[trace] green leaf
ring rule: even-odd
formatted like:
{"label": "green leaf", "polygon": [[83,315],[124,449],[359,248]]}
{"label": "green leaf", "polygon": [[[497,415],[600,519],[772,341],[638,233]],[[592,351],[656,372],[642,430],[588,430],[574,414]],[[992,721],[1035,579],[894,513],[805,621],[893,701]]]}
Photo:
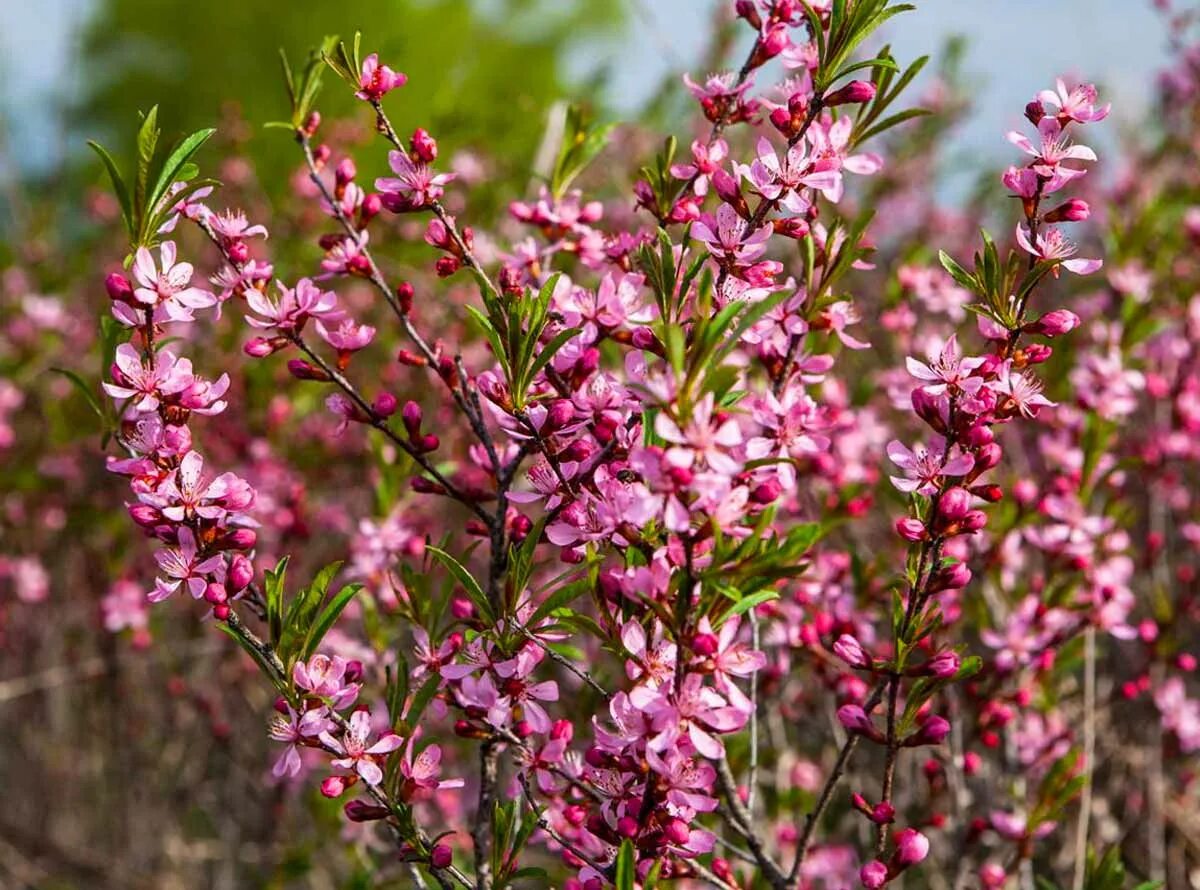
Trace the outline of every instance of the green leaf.
{"label": "green leaf", "polygon": [[274,570],[269,570],[265,573],[263,590],[267,617],[269,640],[272,645],[277,647],[282,634],[283,620],[283,588],[289,557],[285,556],[279,562]]}
{"label": "green leaf", "polygon": [[100,144],[89,139],[87,143],[101,159],[107,171],[122,210],[122,218],[131,241],[135,235],[133,227],[133,213],[130,194],[122,176],[111,154]]}
{"label": "green leaf", "polygon": [[441,676],[435,675],[429,678],[417,692],[404,716],[405,721],[410,728],[416,726],[429,703],[436,694],[441,684]]}
{"label": "green leaf", "polygon": [[613,878],[615,890],[635,890],[635,873],[636,859],[632,843],[627,837],[622,842],[615,861]]}
{"label": "green leaf", "polygon": [[68,379],[79,392],[83,394],[89,405],[101,420],[105,420],[105,415],[102,407],[91,386],[77,373],[68,369],[53,367],[49,370]]}
{"label": "green leaf", "polygon": [[302,659],[308,659],[313,655],[324,637],[336,622],[341,613],[359,591],[363,588],[363,584],[355,583],[343,587],[327,604],[309,630],[301,654]]}
{"label": "green leaf", "polygon": [[147,210],[146,191],[148,186],[150,171],[160,132],[157,126],[157,105],[145,114],[137,135],[137,158],[133,205],[133,212],[136,233],[140,235],[142,231],[142,222]]}
{"label": "green leaf", "polygon": [[470,572],[450,554],[440,548],[432,546],[426,546],[426,552],[431,554],[449,570],[451,574],[464,590],[488,623],[495,623],[496,617],[489,601],[482,588]]}
{"label": "green leaf", "polygon": [[185,166],[204,143],[216,132],[215,128],[206,128],[191,134],[181,141],[164,162],[157,181],[146,205],[151,214],[160,210],[158,205],[174,182],[193,178],[182,175]]}

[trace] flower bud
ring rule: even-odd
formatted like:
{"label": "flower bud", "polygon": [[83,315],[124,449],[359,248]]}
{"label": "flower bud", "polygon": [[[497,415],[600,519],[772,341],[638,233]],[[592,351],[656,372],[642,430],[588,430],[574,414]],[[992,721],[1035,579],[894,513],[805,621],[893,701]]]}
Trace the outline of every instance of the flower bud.
{"label": "flower bud", "polygon": [[860,705],[848,704],[838,709],[837,714],[838,720],[847,731],[868,736],[874,738],[878,736],[878,732],[865,711]]}
{"label": "flower bud", "polygon": [[702,657],[708,657],[716,654],[719,648],[719,642],[717,637],[712,634],[701,633],[694,636],[691,643],[691,648],[694,653]]}
{"label": "flower bud", "polygon": [[961,658],[957,653],[951,650],[947,650],[939,653],[925,663],[924,668],[927,673],[941,679],[947,679],[954,676],[961,667]]}
{"label": "flower bud", "polygon": [[669,821],[664,831],[664,833],[668,841],[678,846],[686,845],[690,837],[690,830],[688,824],[681,819],[676,818]]}
{"label": "flower bud", "polygon": [[305,360],[301,359],[290,359],[287,364],[288,370],[295,378],[303,380],[323,381],[329,381],[331,378],[329,374],[322,369],[311,364]]}
{"label": "flower bud", "polygon": [[220,621],[226,621],[232,612],[227,604],[221,604],[213,607],[213,614],[216,619]]}
{"label": "flower bud", "polygon": [[1047,223],[1070,222],[1078,222],[1087,220],[1090,215],[1090,208],[1086,201],[1076,198],[1072,198],[1045,214],[1044,219]]}
{"label": "flower bud", "polygon": [[822,104],[829,107],[845,104],[859,104],[869,102],[876,96],[876,87],[873,82],[859,80],[854,80],[825,97]]}
{"label": "flower bud", "polygon": [[759,44],[763,57],[767,59],[775,57],[789,46],[790,42],[788,27],[785,23],[780,22],[769,28],[767,32],[760,37]]}
{"label": "flower bud", "polygon": [[627,838],[635,838],[639,832],[639,826],[637,820],[629,816],[623,816],[617,820],[617,831],[620,836]]}
{"label": "flower bud", "polygon": [[754,504],[765,505],[770,504],[777,500],[782,493],[783,487],[779,480],[772,478],[760,484],[753,489],[750,494],[750,499]]}
{"label": "flower bud", "polygon": [[970,570],[965,564],[960,562],[939,569],[933,576],[930,582],[930,592],[936,592],[954,589],[961,589],[968,584],[972,576]]}
{"label": "flower bud", "polygon": [[372,405],[372,410],[379,416],[385,418],[392,416],[395,412],[398,405],[398,401],[394,395],[389,392],[385,391],[378,394]]}
{"label": "flower bud", "polygon": [[271,340],[264,337],[255,337],[245,343],[243,349],[244,353],[248,356],[254,358],[263,358],[272,355],[276,350]]}
{"label": "flower bud", "polygon": [[980,448],[976,453],[976,457],[974,471],[976,475],[999,464],[1003,455],[1002,450],[999,444],[993,442]]}
{"label": "flower bud", "polygon": [[132,285],[124,275],[114,272],[105,277],[105,286],[108,296],[114,301],[130,303],[134,302]]}
{"label": "flower bud", "polygon": [[964,517],[970,508],[972,498],[970,493],[962,487],[955,486],[943,491],[938,500],[938,519],[945,522],[956,522]]}
{"label": "flower bud", "polygon": [[1024,326],[1027,332],[1037,334],[1051,338],[1068,333],[1078,327],[1081,319],[1074,313],[1064,308],[1046,313],[1034,322]]}
{"label": "flower bud", "polygon": [[204,597],[207,602],[214,605],[218,605],[226,602],[228,598],[227,592],[224,586],[211,581],[205,588]]}
{"label": "flower bud", "polygon": [[895,839],[896,848],[895,857],[895,863],[901,870],[921,862],[927,857],[929,850],[929,840],[917,830],[909,828],[899,832]]}
{"label": "flower bud", "polygon": [[428,164],[433,162],[438,157],[438,146],[434,138],[424,128],[416,128],[413,133],[410,142],[413,154],[422,162]]}
{"label": "flower bud", "polygon": [[390,815],[390,810],[386,807],[368,804],[360,800],[354,800],[347,803],[344,807],[344,813],[350,821],[359,823],[384,819]]}
{"label": "flower bud", "polygon": [[227,575],[227,584],[233,591],[238,592],[246,588],[252,580],[254,575],[253,566],[249,558],[239,552],[232,557]]}
{"label": "flower bud", "polygon": [[868,890],[877,890],[885,885],[888,879],[887,866],[878,860],[874,860],[865,864],[860,870],[859,877],[862,884]]}
{"label": "flower bud", "polygon": [[925,525],[918,519],[911,517],[900,517],[895,524],[895,529],[898,535],[905,540],[912,542],[922,541],[927,537],[927,531]]}
{"label": "flower bud", "polygon": [[320,783],[320,791],[323,796],[331,799],[339,797],[343,794],[346,789],[346,781],[345,777],[339,776],[329,776]]}
{"label": "flower bud", "polygon": [[245,528],[238,528],[227,535],[225,539],[226,544],[230,549],[241,550],[250,550],[255,546],[257,539],[257,534],[253,529]]}
{"label": "flower bud", "polygon": [[248,244],[242,240],[234,240],[227,245],[226,252],[228,258],[233,264],[238,265],[246,263],[250,257]]}
{"label": "flower bud", "polygon": [[354,160],[350,157],[345,157],[340,161],[335,169],[335,183],[339,186],[345,186],[354,180],[357,174],[356,166]]}
{"label": "flower bud", "polygon": [[842,634],[833,645],[833,653],[843,661],[853,668],[869,670],[873,668],[873,661],[856,638],[848,634]]}
{"label": "flower bud", "polygon": [[448,845],[439,843],[432,848],[430,855],[430,863],[434,868],[441,869],[447,868],[451,865],[453,857],[451,848]]}

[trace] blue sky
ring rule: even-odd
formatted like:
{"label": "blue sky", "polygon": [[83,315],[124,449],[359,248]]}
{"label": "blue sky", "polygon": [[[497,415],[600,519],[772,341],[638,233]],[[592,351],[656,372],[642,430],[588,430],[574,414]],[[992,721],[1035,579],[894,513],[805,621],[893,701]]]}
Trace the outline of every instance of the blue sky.
{"label": "blue sky", "polygon": [[[938,51],[948,36],[961,33],[969,39],[967,69],[979,82],[975,117],[961,135],[961,148],[996,159],[1008,151],[1002,133],[1018,124],[1024,103],[1040,88],[1051,85],[1056,74],[1067,73],[1098,82],[1114,105],[1114,119],[1131,124],[1144,115],[1152,93],[1153,76],[1165,61],[1165,31],[1149,0],[919,0],[917,10],[894,19],[886,36],[900,61]],[[88,0],[0,1],[0,106],[4,111],[10,152],[25,163],[52,162],[60,151],[47,105],[80,75],[73,64],[76,28],[88,10]],[[590,48],[581,55],[581,70],[606,59],[613,74],[612,99],[621,109],[634,109],[665,74],[683,66],[697,73],[713,9],[720,0],[625,0],[631,11],[628,33]]]}

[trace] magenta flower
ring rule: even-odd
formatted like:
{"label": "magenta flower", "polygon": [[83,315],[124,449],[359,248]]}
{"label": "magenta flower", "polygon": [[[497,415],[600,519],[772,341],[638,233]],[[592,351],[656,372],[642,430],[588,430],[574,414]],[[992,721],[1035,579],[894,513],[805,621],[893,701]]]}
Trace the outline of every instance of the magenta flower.
{"label": "magenta flower", "polygon": [[748,232],[748,225],[730,205],[723,203],[718,209],[715,217],[705,214],[692,226],[691,235],[704,244],[716,260],[727,264],[748,265],[763,256],[766,251],[766,243],[772,235],[772,225],[766,224],[752,232]]}
{"label": "magenta flower", "polygon": [[383,205],[394,212],[407,212],[427,207],[442,196],[444,186],[456,178],[456,173],[435,174],[426,162],[415,161],[406,153],[399,151],[390,151],[388,157],[390,166],[396,177],[379,178],[375,182],[375,188],[381,193]]}
{"label": "magenta flower", "polygon": [[359,709],[352,714],[340,738],[335,738],[329,730],[320,733],[320,741],[339,756],[331,761],[333,766],[343,769],[355,771],[368,785],[377,786],[383,781],[383,772],[377,761],[404,744],[403,739],[393,733],[386,734],[373,744],[369,744],[371,733],[371,718],[369,712]]}
{"label": "magenta flower", "polygon": [[465,781],[460,778],[456,779],[440,780],[442,752],[439,745],[433,744],[425,748],[414,759],[413,754],[416,735],[409,739],[404,756],[400,763],[400,771],[405,780],[404,787],[401,793],[406,802],[430,797],[435,791],[465,787]]}
{"label": "magenta flower", "polygon": [[1059,265],[1076,274],[1089,274],[1096,271],[1102,267],[1103,261],[1099,259],[1070,258],[1076,254],[1078,248],[1057,227],[1045,227],[1037,233],[1035,242],[1031,243],[1028,227],[1022,223],[1016,227],[1016,240],[1022,249],[1039,259]]}
{"label": "magenta flower", "polygon": [[1000,407],[1006,402],[1010,410],[1015,411],[1025,417],[1035,417],[1040,407],[1053,407],[1055,404],[1042,395],[1043,384],[1029,372],[1013,370],[1011,360],[1005,362],[997,372],[997,378],[992,385],[993,390],[998,394],[1006,397]]}
{"label": "magenta flower", "polygon": [[167,348],[151,355],[150,364],[144,364],[141,355],[131,343],[122,343],[115,351],[112,375],[115,383],[103,382],[101,387],[113,398],[121,400],[134,400],[132,407],[139,413],[157,412],[160,402],[187,389],[193,382],[190,361],[180,360]]}
{"label": "magenta flower", "polygon": [[1014,130],[1007,134],[1008,140],[1019,149],[1035,158],[1031,168],[1040,175],[1048,178],[1057,175],[1069,180],[1084,175],[1086,170],[1065,166],[1064,162],[1071,160],[1096,161],[1097,157],[1094,151],[1086,146],[1073,144],[1066,135],[1062,126],[1056,119],[1047,117],[1038,124],[1040,144],[1035,146],[1028,137]]}
{"label": "magenta flower", "polygon": [[1098,92],[1093,84],[1081,84],[1068,91],[1063,78],[1057,78],[1056,83],[1056,90],[1043,90],[1038,93],[1037,100],[1044,105],[1050,105],[1058,109],[1056,117],[1061,122],[1073,121],[1083,123],[1100,121],[1107,117],[1111,108],[1111,103],[1097,108]]}
{"label": "magenta flower", "polygon": [[293,668],[293,681],[298,688],[323,699],[327,699],[333,708],[342,709],[350,706],[357,698],[361,687],[361,683],[349,683],[344,680],[348,665],[347,659],[340,656],[331,657],[323,654],[315,654],[306,662],[298,661]]}
{"label": "magenta flower", "polygon": [[665,412],[659,413],[655,420],[655,433],[673,446],[667,450],[668,461],[675,466],[685,468],[692,467],[698,459],[717,473],[733,475],[740,469],[740,465],[728,452],[742,443],[742,433],[733,419],[719,420],[713,417],[715,402],[713,394],[709,393],[694,406],[691,416],[682,428]]}
{"label": "magenta flower", "polygon": [[245,510],[252,505],[255,491],[234,473],[223,473],[210,482],[202,479],[203,458],[197,451],[189,451],[182,459],[178,468],[163,484],[153,499],[165,517],[175,522],[184,522],[187,518],[222,519],[228,510]]}
{"label": "magenta flower", "polygon": [[944,439],[935,435],[931,440],[929,449],[919,445],[914,449],[910,449],[898,440],[892,440],[887,447],[887,454],[890,460],[906,472],[904,477],[893,476],[889,477],[896,489],[907,493],[914,492],[924,495],[931,495],[940,490],[943,478],[964,476],[974,468],[974,459],[970,453],[959,453],[955,445],[950,454],[946,454]]}
{"label": "magenta flower", "polygon": [[187,262],[176,263],[176,247],[174,241],[166,241],[160,247],[161,269],[156,263],[148,248],[142,247],[136,251],[133,267],[134,276],[139,286],[133,290],[133,295],[137,301],[148,307],[162,307],[167,318],[174,321],[193,321],[191,310],[206,308],[216,305],[216,297],[209,292],[190,285],[194,267]]}
{"label": "magenta flower", "polygon": [[777,201],[786,209],[796,214],[804,214],[812,204],[803,194],[805,189],[812,188],[822,192],[831,200],[836,200],[843,190],[837,159],[817,159],[808,157],[806,140],[801,140],[787,150],[781,160],[768,139],[760,138],[757,145],[757,158],[749,167],[737,164],[737,170],[763,197]]}
{"label": "magenta flower", "polygon": [[325,708],[310,709],[300,716],[289,704],[286,715],[277,715],[271,723],[269,734],[272,739],[288,744],[273,766],[272,773],[276,778],[299,775],[302,765],[298,748],[307,742],[335,728],[335,724],[329,718]]}
{"label": "magenta flower", "polygon": [[693,180],[692,186],[695,194],[701,197],[707,196],[711,175],[722,168],[729,155],[728,144],[722,139],[717,139],[708,145],[699,141],[693,141],[691,148],[693,159],[691,164],[676,164],[671,166],[670,172],[673,177],[683,180]]}
{"label": "magenta flower", "polygon": [[371,342],[376,332],[374,327],[363,324],[357,324],[354,320],[347,317],[342,319],[336,328],[331,329],[326,326],[322,320],[318,319],[316,323],[317,332],[324,340],[340,352],[352,352],[362,349]]}
{"label": "magenta flower", "polygon": [[210,214],[207,218],[208,223],[215,233],[228,241],[235,241],[257,236],[268,237],[268,233],[266,227],[260,224],[250,225],[245,213],[241,210],[228,209],[222,212]]}
{"label": "magenta flower", "polygon": [[973,372],[985,363],[983,358],[963,358],[957,343],[956,335],[952,334],[938,353],[930,356],[930,363],[926,364],[910,357],[906,359],[906,365],[911,375],[929,383],[921,388],[931,395],[939,395],[951,390],[956,394],[972,395],[979,391],[984,382],[982,377],[972,376]]}
{"label": "magenta flower", "polygon": [[204,593],[208,582],[208,578],[224,568],[224,561],[220,554],[200,559],[195,536],[190,528],[183,526],[178,530],[178,547],[165,548],[155,552],[155,558],[162,576],[156,579],[155,588],[147,597],[153,603],[167,598],[182,585],[186,585],[193,598],[199,599]]}
{"label": "magenta flower", "polygon": [[372,53],[363,60],[359,83],[359,89],[355,94],[357,98],[366,101],[378,100],[392,90],[405,85],[408,77],[403,73],[394,72],[388,66],[379,64],[378,54]]}
{"label": "magenta flower", "polygon": [[299,280],[293,289],[276,280],[276,285],[279,296],[277,300],[273,300],[264,292],[251,288],[246,294],[247,306],[260,317],[246,315],[246,321],[254,327],[262,329],[276,329],[288,331],[300,331],[309,318],[325,320],[337,320],[342,313],[337,308],[337,296],[331,291],[322,291],[308,277]]}

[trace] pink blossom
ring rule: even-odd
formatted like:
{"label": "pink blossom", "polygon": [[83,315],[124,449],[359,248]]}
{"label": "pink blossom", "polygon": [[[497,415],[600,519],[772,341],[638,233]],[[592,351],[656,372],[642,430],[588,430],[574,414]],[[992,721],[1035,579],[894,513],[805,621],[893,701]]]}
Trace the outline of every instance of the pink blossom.
{"label": "pink blossom", "polygon": [[378,54],[372,53],[363,60],[359,81],[359,90],[355,93],[356,97],[365,101],[377,101],[393,89],[403,86],[408,82],[405,74],[392,71],[388,66],[379,64]]}
{"label": "pink blossom", "polygon": [[134,277],[139,286],[134,289],[133,294],[137,301],[148,307],[161,307],[167,319],[174,321],[193,321],[192,310],[206,308],[216,305],[217,301],[214,295],[190,284],[193,273],[193,265],[185,262],[176,263],[176,247],[174,241],[166,241],[160,247],[161,268],[156,262],[148,248],[142,247],[136,251],[133,266]]}
{"label": "pink blossom", "polygon": [[1016,240],[1022,249],[1039,259],[1059,265],[1076,274],[1089,274],[1101,268],[1104,263],[1099,259],[1069,259],[1077,253],[1077,247],[1057,227],[1045,227],[1037,233],[1035,241],[1031,243],[1028,228],[1025,224],[1018,224],[1016,231]]}
{"label": "pink blossom", "polygon": [[381,195],[385,207],[395,212],[406,212],[426,207],[443,196],[444,186],[456,178],[454,173],[435,174],[427,164],[412,159],[407,153],[392,150],[388,156],[390,166],[396,177],[380,178],[375,181],[375,187]]}
{"label": "pink blossom", "polygon": [[330,762],[334,767],[355,771],[368,785],[377,786],[383,781],[384,775],[379,765],[380,759],[386,759],[386,755],[405,744],[402,738],[392,733],[384,734],[375,744],[370,744],[371,728],[371,714],[363,709],[353,712],[339,739],[333,736],[331,730],[322,731],[319,737],[322,743],[338,756]]}
{"label": "pink blossom", "polygon": [[914,449],[910,449],[898,440],[892,440],[887,447],[887,454],[890,460],[905,472],[904,477],[890,476],[892,483],[899,491],[930,495],[938,491],[944,478],[964,476],[973,469],[975,461],[970,453],[959,452],[956,445],[946,454],[944,439],[934,436],[928,448],[919,445]]}

